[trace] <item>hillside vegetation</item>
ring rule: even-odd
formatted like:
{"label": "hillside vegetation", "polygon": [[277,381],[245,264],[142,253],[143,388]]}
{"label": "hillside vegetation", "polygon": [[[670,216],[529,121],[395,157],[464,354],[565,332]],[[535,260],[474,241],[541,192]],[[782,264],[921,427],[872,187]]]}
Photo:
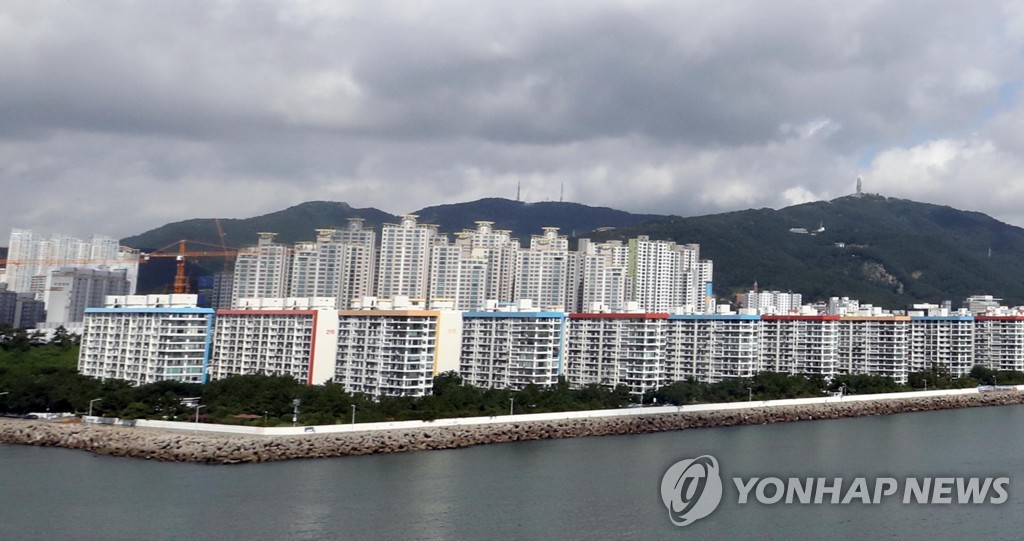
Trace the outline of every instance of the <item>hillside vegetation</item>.
{"label": "hillside vegetation", "polygon": [[[956,307],[968,295],[989,293],[1003,298],[1010,304],[1024,304],[1024,276],[1019,271],[1024,263],[1024,229],[1003,223],[983,214],[912,201],[869,195],[802,204],[777,210],[761,209],[698,217],[666,219],[603,235],[622,238],[645,234],[657,239],[700,243],[703,257],[715,260],[714,283],[719,297],[748,290],[756,281],[761,289],[789,290],[805,294],[805,299],[824,299],[830,296],[847,296],[897,309],[912,302],[952,300]],[[792,227],[813,231],[821,226],[826,230],[816,235],[789,232]]]}
{"label": "hillside vegetation", "polygon": [[[496,228],[509,229],[527,245],[530,237],[546,226],[559,226],[564,234],[597,239],[628,238],[638,235],[701,245],[702,256],[715,261],[715,288],[721,299],[750,289],[756,281],[761,288],[802,292],[808,301],[841,295],[897,309],[914,302],[952,300],[956,307],[967,295],[991,293],[1011,304],[1024,304],[1024,243],[1024,231],[980,213],[900,199],[869,195],[802,204],[777,210],[757,209],[688,218],[633,214],[606,208],[555,202],[529,204],[501,199],[488,199],[416,210],[422,223],[436,223],[443,233],[472,228],[477,220],[493,221]],[[259,231],[275,231],[281,243],[312,239],[316,228],[344,226],[350,216],[364,218],[368,227],[378,228],[399,218],[375,209],[358,209],[338,202],[310,202],[260,217],[222,221],[229,246],[253,244]],[[219,244],[213,219],[196,219],[167,225],[121,242],[139,248],[157,248],[183,238]],[[174,261],[154,260],[142,267],[140,283],[143,292],[156,292],[171,281]],[[191,272],[194,277],[222,269],[223,260],[207,259]],[[790,229],[814,230],[825,227],[820,234],[791,233]]]}

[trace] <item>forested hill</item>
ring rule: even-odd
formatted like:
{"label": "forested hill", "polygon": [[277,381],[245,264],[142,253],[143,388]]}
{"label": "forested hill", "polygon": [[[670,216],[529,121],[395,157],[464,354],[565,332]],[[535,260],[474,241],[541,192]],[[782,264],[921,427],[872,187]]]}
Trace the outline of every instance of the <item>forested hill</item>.
{"label": "forested hill", "polygon": [[1024,304],[1024,229],[1000,222],[984,214],[906,200],[867,195],[803,204],[777,210],[760,209],[689,218],[670,218],[608,233],[604,237],[628,238],[643,233],[653,238],[700,243],[703,257],[714,260],[714,282],[719,298],[749,290],[756,280],[761,289],[777,289],[803,293],[808,301],[833,296],[847,296],[897,309],[913,302],[952,300],[956,307],[968,294],[993,294],[1011,304]]}
{"label": "forested hill", "polygon": [[[374,208],[355,208],[343,202],[314,201],[300,204],[277,212],[245,219],[220,219],[225,236],[224,244],[235,248],[255,244],[258,232],[273,232],[278,234],[276,241],[287,243],[316,239],[316,228],[344,227],[350,218],[363,218],[367,227],[379,228],[382,223],[395,221],[395,216]],[[219,245],[220,241],[214,218],[197,218],[168,224],[135,236],[122,239],[120,244],[141,249],[154,250],[183,239]]]}
{"label": "forested hill", "polygon": [[[545,226],[559,227],[564,235],[583,235],[597,228],[628,226],[664,216],[631,213],[603,207],[593,207],[576,203],[549,202],[527,203],[495,198],[489,198],[471,202],[428,207],[411,213],[419,216],[418,223],[438,225],[441,232],[452,233],[475,227],[475,221],[492,221],[496,228],[510,230],[527,245],[531,234],[540,234]],[[300,204],[281,211],[246,219],[221,219],[226,245],[236,247],[255,244],[258,232],[276,232],[278,242],[289,243],[315,239],[317,228],[344,227],[349,218],[357,217],[365,220],[364,225],[378,230],[383,223],[396,223],[401,217],[373,208],[355,208],[343,202],[316,201]],[[151,250],[163,247],[182,239],[197,241],[216,245],[220,243],[213,218],[203,218],[171,223],[138,235],[122,239],[120,243],[132,247]]]}
{"label": "forested hill", "polygon": [[[756,280],[760,288],[799,291],[809,300],[848,296],[895,309],[914,302],[952,300],[956,306],[969,294],[993,294],[1014,305],[1024,303],[1024,230],[981,214],[949,207],[865,194],[777,209],[756,209],[689,218],[644,215],[571,203],[525,203],[495,198],[416,210],[421,223],[436,223],[444,233],[473,227],[475,220],[493,221],[497,228],[512,230],[525,243],[544,226],[559,226],[565,234],[595,238],[628,238],[638,235],[701,245],[703,257],[715,260],[715,288],[719,298],[750,289]],[[361,209],[337,202],[309,202],[267,215],[241,220],[222,220],[227,245],[236,247],[254,243],[257,231],[277,231],[279,241],[289,243],[314,238],[316,228],[344,226],[350,216],[364,218],[367,226],[378,229],[382,223],[397,221],[398,217],[373,208]],[[182,238],[219,244],[213,219],[197,219],[171,224],[121,241],[126,245],[147,249],[159,248]],[[152,263],[143,270],[147,290],[169,281],[167,270]],[[204,265],[215,271],[220,263]],[[593,234],[596,228],[613,228]]]}

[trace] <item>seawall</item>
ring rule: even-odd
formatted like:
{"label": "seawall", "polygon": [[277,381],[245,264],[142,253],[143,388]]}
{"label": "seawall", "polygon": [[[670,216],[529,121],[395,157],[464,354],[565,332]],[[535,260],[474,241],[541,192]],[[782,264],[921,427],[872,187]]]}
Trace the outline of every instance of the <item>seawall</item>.
{"label": "seawall", "polygon": [[[1005,391],[980,393],[975,389],[927,393],[923,396],[905,396],[911,393],[840,399],[815,399],[636,409],[557,414],[515,416],[487,418],[479,422],[443,423],[454,419],[422,423],[413,428],[400,426],[372,429],[369,424],[300,428],[302,435],[226,434],[222,432],[240,427],[225,427],[220,434],[209,429],[219,425],[197,425],[190,423],[149,422],[135,427],[51,423],[43,421],[0,419],[0,443],[58,447],[90,451],[96,454],[157,460],[220,464],[252,463],[305,458],[334,457],[438,449],[450,449],[503,442],[659,432],[675,430],[866,416],[972,407],[1024,404],[1024,392],[1013,388]],[[177,430],[155,430],[140,427],[169,424]],[[205,428],[203,433],[190,430],[198,426]]]}

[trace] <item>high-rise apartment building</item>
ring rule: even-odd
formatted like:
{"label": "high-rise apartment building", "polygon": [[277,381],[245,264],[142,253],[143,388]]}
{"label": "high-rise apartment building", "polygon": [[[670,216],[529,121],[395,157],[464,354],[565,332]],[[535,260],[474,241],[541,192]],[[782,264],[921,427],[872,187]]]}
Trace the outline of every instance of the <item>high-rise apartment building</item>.
{"label": "high-rise apartment building", "polygon": [[212,332],[213,310],[196,307],[197,295],[150,295],[146,296],[108,296],[104,308],[89,308],[85,309],[84,328],[78,362],[79,373],[94,378],[123,380],[138,385],[170,380],[205,384]]}
{"label": "high-rise apartment building", "polygon": [[566,236],[558,234],[558,227],[544,227],[544,234],[532,236],[529,249],[519,249],[515,283],[515,300],[529,299],[544,311],[563,311],[575,304],[575,254],[568,251],[568,240]]}
{"label": "high-rise apartment building", "polygon": [[910,318],[906,316],[842,316],[839,321],[839,338],[837,372],[848,374],[867,374],[884,376],[905,384],[908,376]]}
{"label": "high-rise apartment building", "polygon": [[458,370],[461,335],[461,313],[453,311],[417,310],[350,310],[338,312],[339,322],[337,341],[337,357],[334,382],[345,386],[346,390],[376,396],[426,396],[433,388],[433,377],[443,372]]}
{"label": "high-rise apartment building", "polygon": [[47,312],[46,323],[52,327],[83,322],[86,308],[97,308],[104,307],[107,296],[125,296],[131,293],[131,285],[127,277],[127,269],[114,270],[71,267],[65,267],[51,270],[47,277],[47,284],[44,290],[44,300]]}
{"label": "high-rise apartment building", "polygon": [[716,383],[724,379],[739,377],[750,378],[760,371],[760,318],[755,315],[730,314],[726,315],[670,315],[666,327],[665,381],[684,381],[691,378],[704,383]]}
{"label": "high-rise apartment building", "polygon": [[333,379],[336,359],[338,320],[334,297],[315,298],[239,299],[237,309],[216,311],[215,338],[211,364],[211,378],[218,379],[238,375],[260,374],[274,376],[284,375],[309,385],[322,384]]}
{"label": "high-rise apartment building", "polygon": [[975,353],[976,363],[992,369],[1003,371],[1024,371],[1024,316],[1018,315],[976,315],[975,320]]}
{"label": "high-rise apartment building", "polygon": [[63,267],[118,270],[123,269],[130,284],[130,293],[134,293],[137,280],[140,255],[137,250],[120,246],[117,240],[110,237],[96,235],[86,241],[66,235],[41,235],[25,229],[13,229],[8,246],[7,279],[9,290],[22,293],[34,293],[41,300],[49,272],[53,269]]}
{"label": "high-rise apartment building", "polygon": [[577,309],[582,312],[623,311],[627,310],[627,293],[630,289],[628,267],[630,258],[629,247],[620,241],[612,241],[601,243],[594,243],[582,238],[579,242],[580,296]]}
{"label": "high-rise apartment building", "polygon": [[713,265],[711,261],[700,259],[699,245],[693,244],[679,245],[670,241],[652,241],[646,236],[640,236],[629,241],[628,277],[630,289],[626,300],[636,301],[642,310],[653,312],[707,313],[714,309],[711,285],[713,274]]}
{"label": "high-rise apartment building", "polygon": [[382,228],[377,281],[377,298],[391,298],[397,296],[407,296],[414,299],[428,299],[429,288],[431,249],[437,236],[437,226],[417,223],[415,215],[405,215],[399,224],[384,224]]}
{"label": "high-rise apartment building", "polygon": [[631,394],[640,396],[665,384],[666,340],[666,322],[669,315],[664,313],[625,314],[593,314],[578,313],[568,315],[568,352],[565,372],[568,382],[575,387],[596,384],[611,388],[621,385],[627,386]]}
{"label": "high-rise apartment building", "polygon": [[465,383],[483,388],[521,390],[530,384],[545,387],[556,384],[563,365],[565,314],[561,312],[464,312],[462,322],[462,338],[459,372]]}
{"label": "high-rise apartment building", "polygon": [[335,298],[339,307],[348,308],[352,299],[372,294],[375,263],[375,232],[363,227],[361,219],[353,218],[346,229],[318,229],[317,241],[299,243],[295,245],[290,276],[290,296],[298,298],[327,297]]}
{"label": "high-rise apartment building", "polygon": [[239,251],[236,260],[232,285],[232,304],[243,298],[283,298],[288,296],[289,290],[292,260],[292,250],[289,246],[274,242],[277,233],[261,232],[258,236],[257,246],[249,246]]}
{"label": "high-rise apartment building", "polygon": [[975,321],[971,316],[960,315],[958,316],[911,316],[909,346],[909,372],[925,371],[934,368],[947,370],[953,377],[960,377],[968,374],[975,363]]}
{"label": "high-rise apartment building", "polygon": [[818,375],[826,378],[834,376],[839,370],[839,316],[817,315],[771,316],[761,316],[761,332],[760,345],[761,365],[760,370],[790,374]]}

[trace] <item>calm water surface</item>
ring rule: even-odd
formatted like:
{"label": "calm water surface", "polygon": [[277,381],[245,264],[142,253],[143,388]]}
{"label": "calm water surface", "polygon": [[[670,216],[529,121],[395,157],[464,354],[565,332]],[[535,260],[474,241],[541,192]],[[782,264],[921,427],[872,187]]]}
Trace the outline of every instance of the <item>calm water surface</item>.
{"label": "calm water surface", "polygon": [[[234,466],[201,466],[93,456],[80,451],[0,445],[0,540],[157,540],[502,539],[980,539],[1024,539],[1024,405],[852,419],[685,431],[672,433],[503,444],[456,450]],[[1010,500],[1002,505],[902,505],[895,496],[881,505],[737,505],[731,476],[809,477],[1010,476]],[[673,462],[707,453],[718,458],[727,490],[721,506],[710,516],[682,529],[671,524],[658,494],[662,474]]]}

